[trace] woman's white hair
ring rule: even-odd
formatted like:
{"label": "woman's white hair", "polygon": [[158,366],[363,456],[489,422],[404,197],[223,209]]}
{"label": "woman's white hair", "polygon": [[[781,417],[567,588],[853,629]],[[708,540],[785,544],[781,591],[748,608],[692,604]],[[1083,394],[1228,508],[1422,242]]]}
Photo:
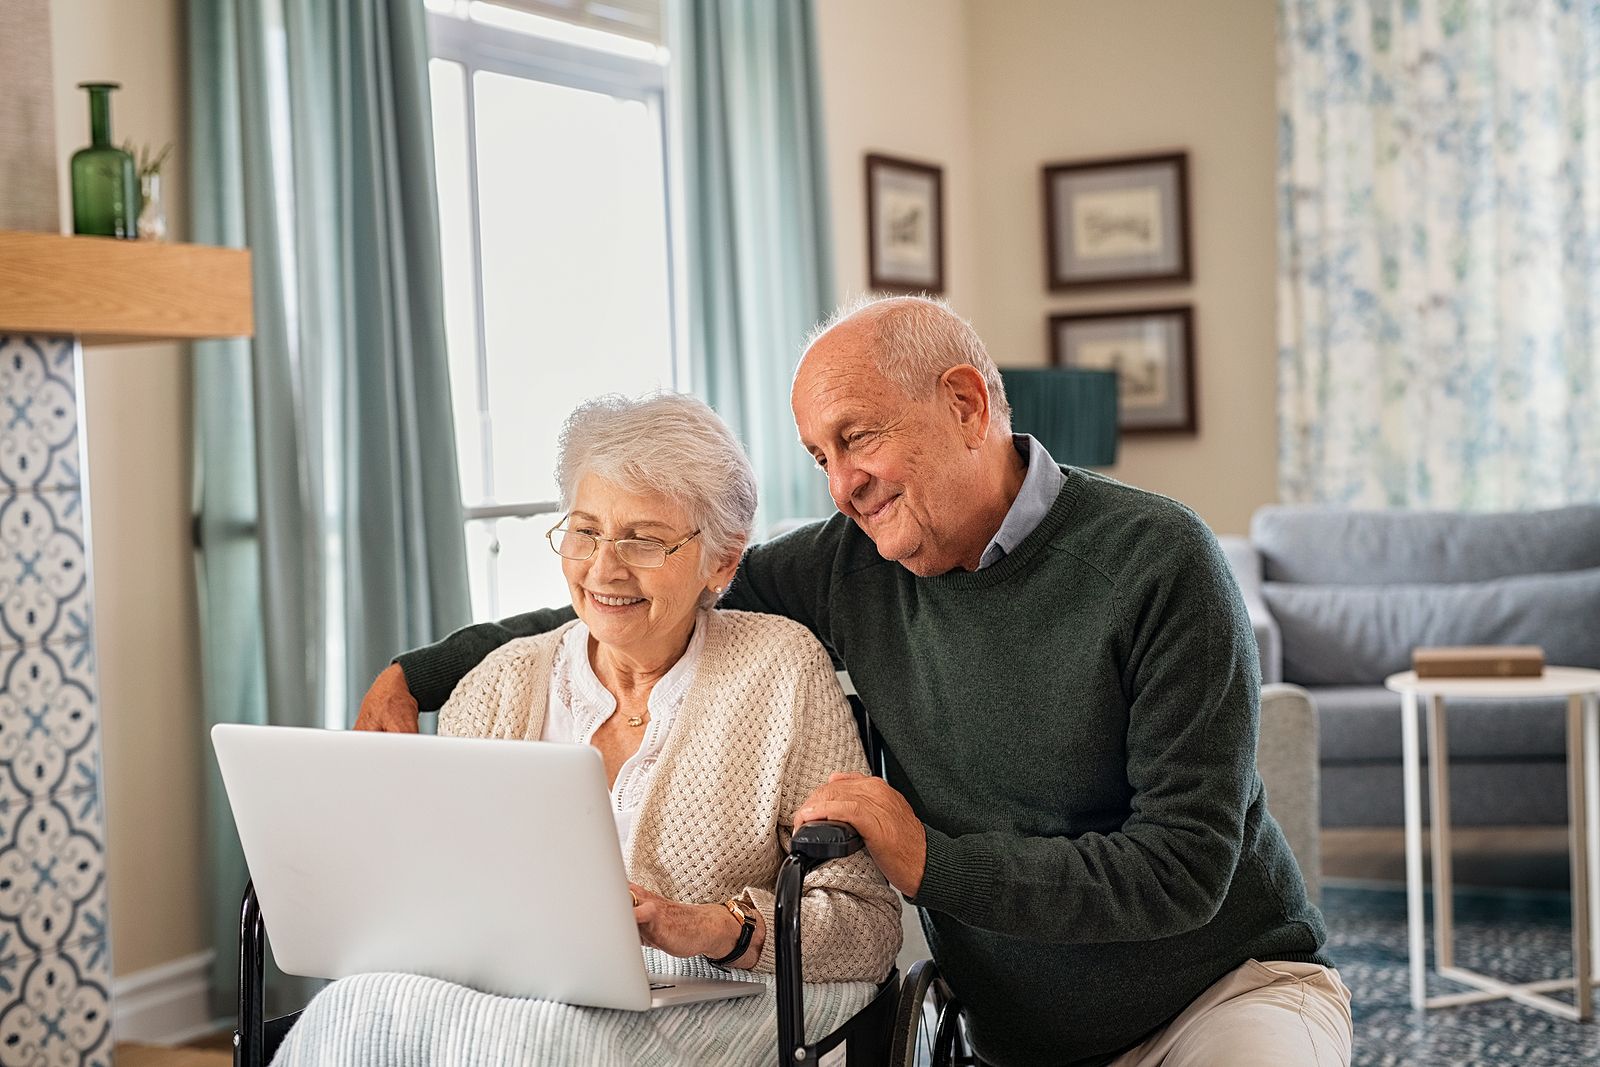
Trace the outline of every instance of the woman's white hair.
{"label": "woman's white hair", "polygon": [[870,350],[878,370],[908,396],[921,401],[931,396],[940,377],[952,367],[968,364],[978,371],[989,394],[991,426],[1009,426],[1011,412],[1000,373],[974,328],[942,301],[923,296],[899,296],[883,298],[864,296],[840,308],[806,338],[805,351],[834,327],[848,321],[859,323],[871,331]]}
{"label": "woman's white hair", "polygon": [[571,510],[581,478],[592,473],[631,493],[660,493],[682,506],[701,539],[707,575],[743,548],[753,531],[758,493],[754,471],[740,443],[726,423],[706,403],[686,394],[658,392],[632,399],[616,393],[581,402],[566,419],[559,436],[556,470],[563,510]]}

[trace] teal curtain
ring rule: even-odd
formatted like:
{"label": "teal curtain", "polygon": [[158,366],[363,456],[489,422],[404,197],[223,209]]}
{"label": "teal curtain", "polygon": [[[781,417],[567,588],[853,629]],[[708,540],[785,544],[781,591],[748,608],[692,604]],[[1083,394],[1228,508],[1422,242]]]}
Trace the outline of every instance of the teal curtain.
{"label": "teal curtain", "polygon": [[[188,0],[193,235],[198,242],[250,247],[253,258],[256,332],[252,341],[199,343],[194,354],[195,498],[206,720],[316,726],[352,722],[360,695],[394,652],[426,643],[469,620],[468,582],[446,360],[423,6],[418,0]],[[231,1015],[236,994],[238,901],[247,876],[214,766],[210,767],[210,886],[216,1011]],[[270,990],[276,1011],[297,1007],[306,989],[279,979]]]}
{"label": "teal curtain", "polygon": [[833,306],[826,171],[811,0],[669,0],[669,29],[684,174],[692,387],[730,423],[746,444],[757,474],[761,500],[758,529],[785,518],[824,516],[834,512],[822,477],[799,443],[789,405],[792,375],[806,334]]}

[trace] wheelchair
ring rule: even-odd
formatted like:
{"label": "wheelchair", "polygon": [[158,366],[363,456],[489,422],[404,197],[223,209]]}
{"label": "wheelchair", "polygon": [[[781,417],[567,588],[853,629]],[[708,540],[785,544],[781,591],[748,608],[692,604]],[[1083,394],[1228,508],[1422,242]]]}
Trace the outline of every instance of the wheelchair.
{"label": "wheelchair", "polygon": [[[793,834],[790,853],[780,866],[775,886],[774,938],[779,1067],[985,1067],[968,1048],[962,1011],[932,960],[921,960],[911,967],[903,983],[897,969],[892,967],[869,1003],[834,1031],[808,1044],[804,1024],[800,906],[805,874],[823,863],[857,853],[865,845],[854,829],[839,823],[812,823]],[[235,1067],[266,1067],[299,1017],[299,1011],[271,1020],[265,1019],[265,929],[252,882],[246,886],[241,907],[239,947],[239,1013],[233,1038]],[[870,767],[881,775],[883,748],[857,696],[849,695]]]}

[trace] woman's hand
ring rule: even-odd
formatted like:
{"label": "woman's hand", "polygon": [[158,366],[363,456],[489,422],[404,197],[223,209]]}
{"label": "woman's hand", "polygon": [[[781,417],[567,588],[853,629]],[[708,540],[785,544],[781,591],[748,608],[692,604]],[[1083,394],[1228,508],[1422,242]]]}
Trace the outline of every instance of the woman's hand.
{"label": "woman's hand", "polygon": [[[630,882],[630,889],[636,901],[634,914],[642,943],[681,958],[702,955],[717,960],[735,948],[741,928],[740,924],[723,904],[686,904],[668,899]],[[758,912],[750,945],[745,954],[725,966],[748,969],[758,960],[764,936],[764,924]]]}

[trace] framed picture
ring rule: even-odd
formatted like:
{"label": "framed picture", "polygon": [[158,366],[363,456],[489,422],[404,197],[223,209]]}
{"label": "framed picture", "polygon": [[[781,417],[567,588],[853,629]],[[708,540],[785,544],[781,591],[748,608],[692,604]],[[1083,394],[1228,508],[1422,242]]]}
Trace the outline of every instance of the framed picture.
{"label": "framed picture", "polygon": [[1050,322],[1052,360],[1057,366],[1108,369],[1118,373],[1119,430],[1126,433],[1153,432],[1193,434],[1197,432],[1194,328],[1192,307],[1186,306],[1051,315]]}
{"label": "framed picture", "polygon": [[869,244],[869,287],[875,290],[902,293],[941,293],[944,287],[942,196],[942,171],[941,167],[869,153],[866,157],[866,191]]}
{"label": "framed picture", "polygon": [[1047,238],[1047,282],[1053,291],[1112,284],[1185,282],[1191,278],[1186,153],[1178,153],[1048,165],[1043,169]]}

